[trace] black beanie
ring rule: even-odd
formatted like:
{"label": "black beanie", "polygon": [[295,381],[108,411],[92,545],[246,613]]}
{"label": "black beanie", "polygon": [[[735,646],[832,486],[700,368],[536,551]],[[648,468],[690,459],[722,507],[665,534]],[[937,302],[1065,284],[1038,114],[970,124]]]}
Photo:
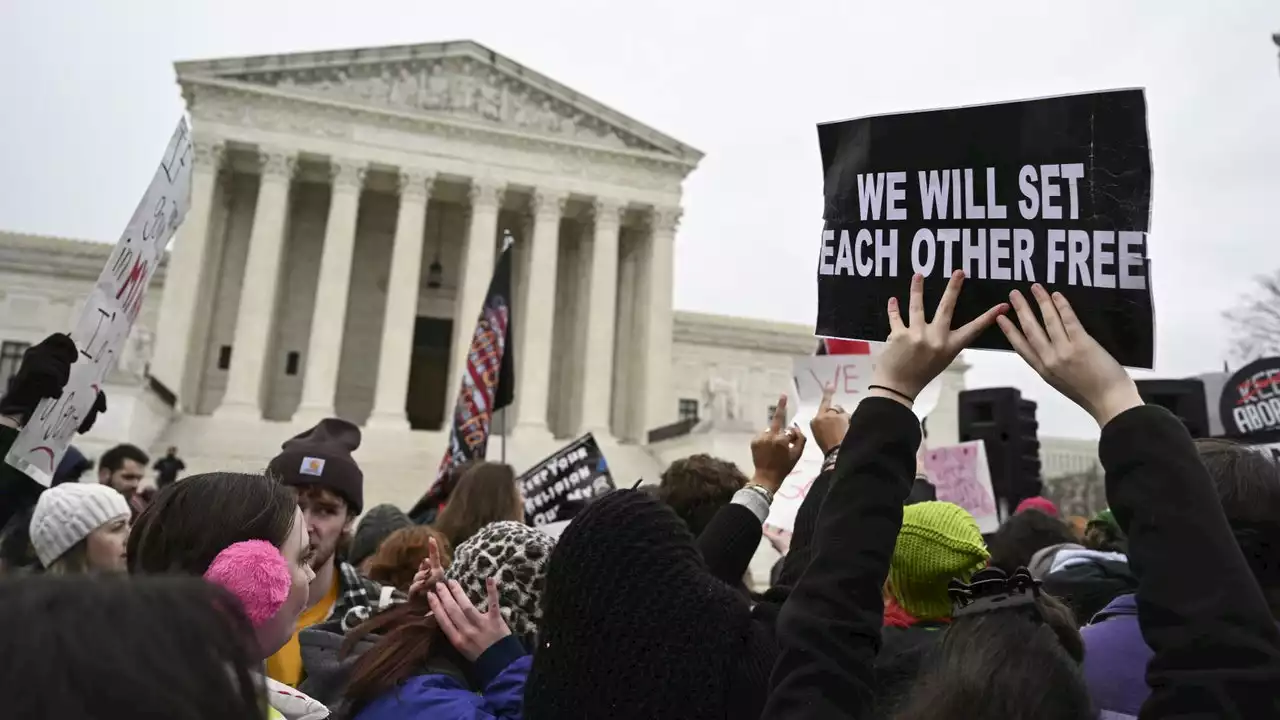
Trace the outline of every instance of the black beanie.
{"label": "black beanie", "polygon": [[777,647],[771,632],[761,623],[753,620],[746,599],[710,574],[685,523],[668,507],[645,492],[619,489],[591,503],[568,525],[551,555],[543,598],[543,618],[524,697],[525,720],[566,720],[581,718],[620,720],[753,718],[760,716]]}
{"label": "black beanie", "polygon": [[361,513],[363,501],[363,474],[351,455],[360,446],[361,436],[359,428],[350,422],[336,418],[326,418],[312,428],[283,443],[282,452],[269,462],[268,471],[280,479],[285,485],[296,486],[315,485],[329,489],[340,495],[348,504],[352,516]]}

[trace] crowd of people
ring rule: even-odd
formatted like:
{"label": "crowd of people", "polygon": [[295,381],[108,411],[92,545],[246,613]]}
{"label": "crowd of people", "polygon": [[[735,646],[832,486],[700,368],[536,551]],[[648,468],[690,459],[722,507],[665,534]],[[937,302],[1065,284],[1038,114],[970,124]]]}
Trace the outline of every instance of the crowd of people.
{"label": "crowd of people", "polygon": [[[673,462],[654,485],[611,491],[584,507],[556,539],[527,524],[514,469],[487,461],[450,469],[450,495],[424,525],[390,504],[364,510],[359,428],[334,417],[286,441],[262,474],[210,472],[173,480],[183,468],[174,449],[150,498],[137,490],[150,460],[135,447],[104,453],[95,483],[78,477],[91,467],[79,453],[47,490],[7,465],[0,469],[0,525],[3,529],[0,630],[6,716],[18,718],[284,718],[288,720],[637,719],[897,719],[1280,718],[1280,469],[1264,455],[1226,441],[1194,441],[1174,415],[1142,401],[1129,375],[1082,328],[1064,297],[1035,285],[960,328],[950,327],[964,276],[958,272],[928,319],[920,276],[913,278],[907,308],[889,303],[890,331],[867,396],[851,413],[825,399],[808,429],[787,425],[784,396],[769,426],[752,440],[750,473],[716,457],[696,456]],[[934,498],[917,462],[922,428],[911,410],[915,396],[982,332],[996,324],[1029,366],[1098,421],[1109,510],[1081,525],[1066,523],[1042,497],[1026,501],[988,538],[964,508]],[[60,396],[75,356],[59,334],[30,349],[0,409],[0,455],[43,398]],[[764,525],[774,496],[810,441],[827,457],[787,533]],[[747,581],[748,564],[765,537],[784,555],[762,591]]]}

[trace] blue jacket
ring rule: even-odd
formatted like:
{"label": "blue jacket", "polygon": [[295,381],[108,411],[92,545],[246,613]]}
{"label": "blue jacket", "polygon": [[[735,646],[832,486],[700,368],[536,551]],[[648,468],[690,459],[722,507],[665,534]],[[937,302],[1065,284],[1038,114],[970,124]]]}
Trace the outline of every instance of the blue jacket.
{"label": "blue jacket", "polygon": [[1102,714],[1101,718],[1136,718],[1143,703],[1151,692],[1146,681],[1147,665],[1154,653],[1144,641],[1139,625],[1136,598],[1134,594],[1126,594],[1116,598],[1094,617],[1091,624],[1081,629],[1086,649],[1083,669],[1086,682],[1095,705]]}
{"label": "blue jacket", "polygon": [[486,650],[474,663],[473,674],[482,690],[476,693],[451,675],[431,674],[415,676],[370,703],[355,716],[355,720],[521,720],[524,688],[532,660],[515,636],[508,636]]}

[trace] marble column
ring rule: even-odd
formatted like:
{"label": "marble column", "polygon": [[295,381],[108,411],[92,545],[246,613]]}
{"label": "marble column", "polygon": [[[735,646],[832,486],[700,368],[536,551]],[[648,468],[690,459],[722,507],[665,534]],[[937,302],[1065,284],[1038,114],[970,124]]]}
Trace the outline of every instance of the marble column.
{"label": "marble column", "polygon": [[446,389],[445,409],[446,429],[456,404],[458,387],[483,303],[495,266],[499,212],[505,192],[505,185],[488,180],[474,180],[469,191],[470,207],[470,224],[463,271],[455,299],[450,367]]}
{"label": "marble column", "polygon": [[645,275],[646,285],[644,289],[646,317],[643,346],[640,399],[644,403],[643,422],[639,432],[641,442],[647,442],[648,432],[674,422],[677,416],[676,402],[671,389],[670,374],[672,351],[673,311],[672,307],[674,238],[681,211],[677,208],[654,208],[650,220],[650,235],[645,262]]}
{"label": "marble column", "polygon": [[191,182],[191,204],[178,236],[172,246],[158,319],[156,344],[151,364],[151,373],[178,396],[180,408],[189,412],[194,411],[195,396],[188,397],[188,390],[194,391],[193,378],[200,368],[190,368],[197,309],[208,254],[210,226],[219,174],[225,146],[222,141],[196,138],[194,142],[194,160]]}
{"label": "marble column", "polygon": [[254,419],[261,419],[266,356],[275,315],[279,275],[289,208],[290,187],[296,164],[296,157],[292,152],[276,149],[264,149],[260,152],[261,174],[236,320],[227,385],[220,406],[213,412],[216,417]]}
{"label": "marble column", "polygon": [[413,169],[402,172],[399,177],[399,205],[389,274],[373,411],[367,423],[369,427],[408,429],[406,404],[413,347],[413,337],[419,296],[425,221],[428,202],[435,176],[425,171]]}
{"label": "marble column", "polygon": [[548,440],[552,437],[547,422],[555,303],[559,252],[560,224],[567,200],[567,194],[541,189],[534,191],[530,206],[534,220],[527,280],[523,302],[523,327],[517,328],[516,336],[521,350],[516,354],[520,400],[518,404],[514,432],[526,436],[534,436],[541,440]]}
{"label": "marble column", "polygon": [[293,418],[295,423],[314,424],[323,418],[335,416],[335,399],[347,310],[359,205],[367,168],[364,162],[336,158],[331,161],[331,195],[311,322],[301,400]]}
{"label": "marble column", "polygon": [[581,355],[581,405],[579,435],[590,432],[599,439],[611,436],[611,412],[617,296],[618,261],[621,224],[626,211],[624,204],[608,199],[597,199],[594,204],[594,225],[586,313],[586,334]]}

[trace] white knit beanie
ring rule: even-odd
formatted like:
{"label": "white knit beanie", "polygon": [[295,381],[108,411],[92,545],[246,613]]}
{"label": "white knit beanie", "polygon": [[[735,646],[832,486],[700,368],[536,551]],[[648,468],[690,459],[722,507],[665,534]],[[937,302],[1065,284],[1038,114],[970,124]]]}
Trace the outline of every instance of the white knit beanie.
{"label": "white knit beanie", "polygon": [[47,568],[63,554],[98,528],[116,519],[129,517],[131,513],[128,503],[118,491],[108,486],[95,483],[64,483],[44,491],[39,497],[29,527],[30,541],[42,565]]}

